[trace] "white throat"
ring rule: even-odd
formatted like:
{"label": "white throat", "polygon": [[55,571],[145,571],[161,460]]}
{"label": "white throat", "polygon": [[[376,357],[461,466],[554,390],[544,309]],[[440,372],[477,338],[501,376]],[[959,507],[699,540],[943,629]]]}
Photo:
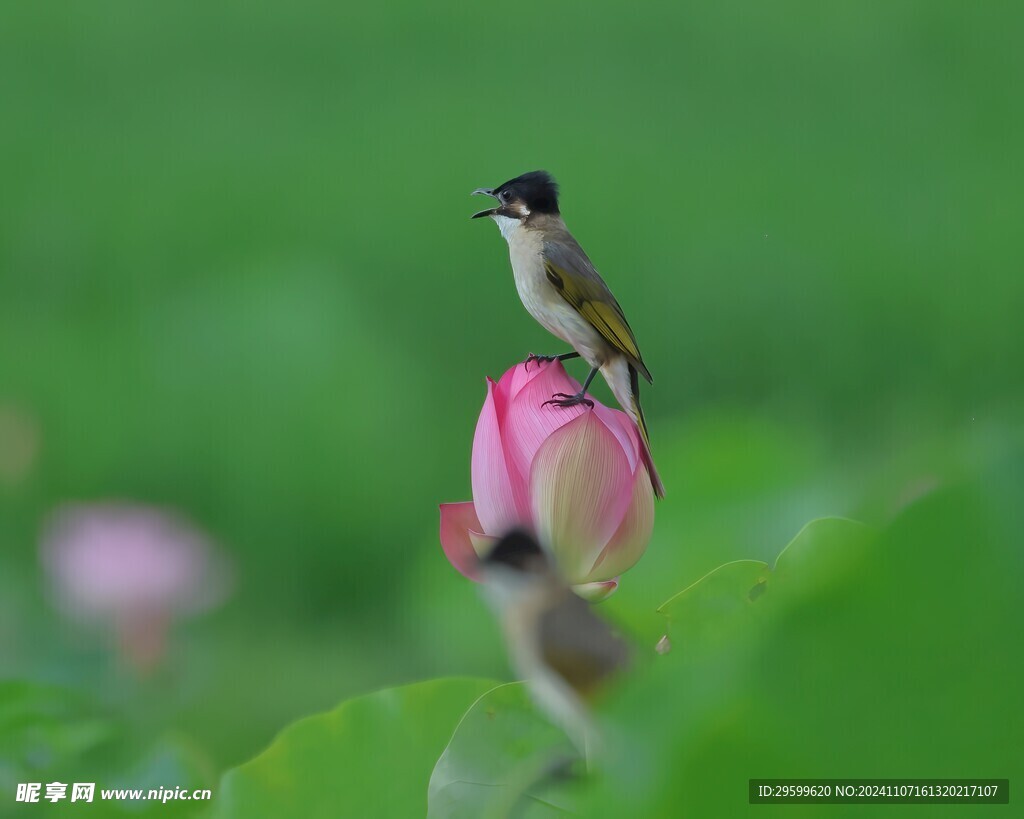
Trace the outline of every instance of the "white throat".
{"label": "white throat", "polygon": [[504,239],[510,244],[519,229],[521,225],[521,220],[501,215],[493,215],[492,217],[498,227]]}

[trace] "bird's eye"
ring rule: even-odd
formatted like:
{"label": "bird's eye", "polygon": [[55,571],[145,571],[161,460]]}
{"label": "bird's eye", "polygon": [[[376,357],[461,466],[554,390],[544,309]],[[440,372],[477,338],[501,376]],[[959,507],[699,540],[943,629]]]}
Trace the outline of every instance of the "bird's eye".
{"label": "bird's eye", "polygon": [[502,202],[507,202],[511,200],[511,193],[507,190],[500,192],[500,198]]}

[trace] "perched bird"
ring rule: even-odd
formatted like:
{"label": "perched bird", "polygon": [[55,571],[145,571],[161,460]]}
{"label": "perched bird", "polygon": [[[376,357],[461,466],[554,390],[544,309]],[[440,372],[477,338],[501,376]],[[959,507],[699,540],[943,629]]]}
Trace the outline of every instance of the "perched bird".
{"label": "perched bird", "polygon": [[656,496],[664,497],[664,487],[651,459],[648,431],[639,399],[639,376],[652,380],[622,309],[578,242],[568,230],[559,212],[557,183],[546,171],[532,171],[508,181],[494,189],[480,188],[472,192],[495,197],[499,206],[473,214],[473,218],[492,217],[508,244],[516,288],[527,311],[547,330],[573,347],[574,352],[553,356],[531,356],[528,360],[562,360],[582,356],[592,368],[578,395],[558,393],[548,402],[561,406],[593,403],[584,394],[599,370],[619,403],[636,423],[642,435],[648,469]]}
{"label": "perched bird", "polygon": [[508,647],[510,662],[517,674],[525,680],[538,707],[566,732],[583,754],[597,741],[586,703],[614,673],[624,668],[630,658],[627,643],[613,632],[606,622],[593,613],[589,604],[574,593],[557,572],[551,559],[532,536],[517,529],[502,537],[481,562],[481,574],[484,595],[497,616]]}

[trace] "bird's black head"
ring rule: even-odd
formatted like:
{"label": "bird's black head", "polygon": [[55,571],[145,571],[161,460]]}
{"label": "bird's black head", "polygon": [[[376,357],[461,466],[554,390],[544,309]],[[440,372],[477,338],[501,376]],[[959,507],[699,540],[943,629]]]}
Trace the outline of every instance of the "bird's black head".
{"label": "bird's black head", "polygon": [[483,559],[485,566],[502,566],[524,572],[536,571],[546,565],[547,559],[545,554],[536,539],[530,534],[522,530],[513,530],[500,539],[497,543]]}
{"label": "bird's black head", "polygon": [[485,216],[504,216],[509,218],[522,219],[532,214],[558,214],[558,186],[550,174],[545,171],[539,170],[526,173],[508,181],[493,190],[481,188],[472,193],[492,196],[498,200],[499,207],[475,213],[473,219]]}
{"label": "bird's black head", "polygon": [[558,188],[557,184],[551,175],[545,171],[539,170],[526,173],[504,183],[493,192],[502,203],[509,202],[522,201],[531,212],[551,214],[559,213],[558,202]]}

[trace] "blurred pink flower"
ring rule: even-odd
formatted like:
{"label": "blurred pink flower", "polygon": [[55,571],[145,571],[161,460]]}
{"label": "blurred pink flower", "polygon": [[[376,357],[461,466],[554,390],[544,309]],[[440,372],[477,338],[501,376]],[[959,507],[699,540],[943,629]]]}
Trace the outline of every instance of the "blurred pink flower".
{"label": "blurred pink flower", "polygon": [[558,362],[515,365],[496,383],[489,378],[487,396],[476,427],[471,464],[473,502],[441,504],[440,538],[445,554],[454,567],[471,579],[477,579],[477,561],[495,539],[517,525],[532,529],[555,556],[562,573],[580,595],[592,600],[604,599],[618,587],[618,576],[636,563],[645,550],[653,529],[654,505],[646,451],[634,422],[624,413],[595,402],[592,410],[582,405],[565,408],[543,404],[555,393],[576,394],[580,387]]}
{"label": "blurred pink flower", "polygon": [[45,525],[40,548],[41,560],[49,579],[57,606],[72,618],[99,623],[114,630],[125,658],[139,671],[148,671],[158,662],[164,653],[167,630],[174,619],[208,609],[223,601],[229,585],[226,562],[202,533],[174,514],[143,505],[123,503],[69,504],[55,511]]}

